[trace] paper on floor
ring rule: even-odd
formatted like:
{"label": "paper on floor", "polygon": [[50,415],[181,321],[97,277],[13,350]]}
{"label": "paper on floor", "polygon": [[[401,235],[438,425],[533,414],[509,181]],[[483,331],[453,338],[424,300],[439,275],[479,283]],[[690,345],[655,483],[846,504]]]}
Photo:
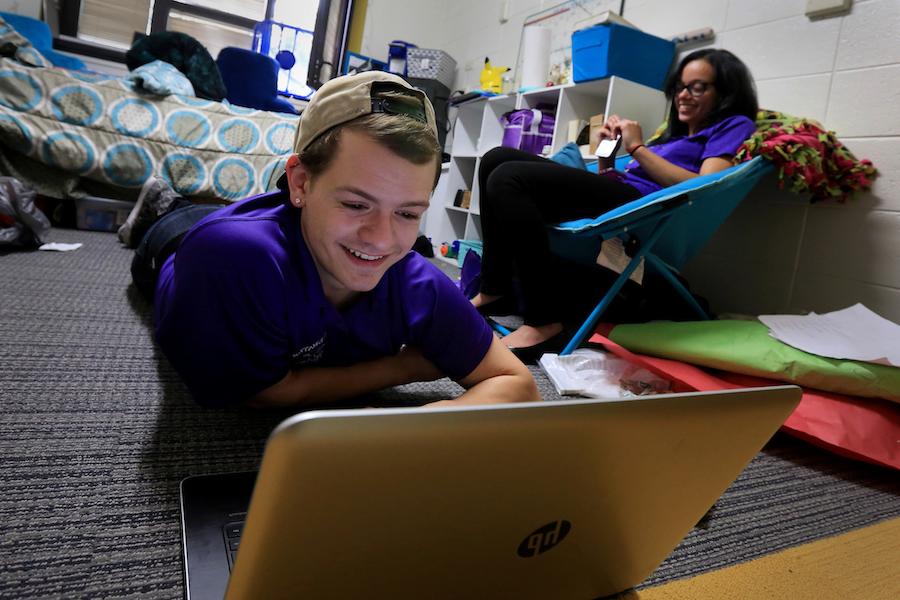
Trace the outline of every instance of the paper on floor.
{"label": "paper on floor", "polygon": [[38,250],[52,251],[56,251],[63,252],[75,250],[79,248],[84,244],[80,243],[70,243],[52,242],[50,243],[46,243],[40,246]]}
{"label": "paper on floor", "polygon": [[900,366],[900,326],[876,314],[858,302],[849,308],[824,314],[794,315],[760,315],[759,320],[768,327],[771,336],[795,348],[814,354],[831,358],[855,360],[893,366]]}

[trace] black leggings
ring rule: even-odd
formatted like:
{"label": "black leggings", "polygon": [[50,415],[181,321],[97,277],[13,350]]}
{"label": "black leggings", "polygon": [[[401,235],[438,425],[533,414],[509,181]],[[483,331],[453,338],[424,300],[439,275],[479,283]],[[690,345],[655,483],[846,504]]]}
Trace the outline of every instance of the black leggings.
{"label": "black leggings", "polygon": [[491,150],[482,157],[478,176],[483,245],[482,279],[481,290],[484,294],[502,296],[513,293],[513,277],[518,277],[525,324],[537,326],[557,322],[565,322],[570,305],[566,302],[567,297],[577,295],[578,284],[583,283],[574,266],[554,256],[550,251],[547,225],[577,219],[594,217],[641,196],[637,189],[617,180],[579,169],[564,166],[549,160],[514,149],[501,147]]}

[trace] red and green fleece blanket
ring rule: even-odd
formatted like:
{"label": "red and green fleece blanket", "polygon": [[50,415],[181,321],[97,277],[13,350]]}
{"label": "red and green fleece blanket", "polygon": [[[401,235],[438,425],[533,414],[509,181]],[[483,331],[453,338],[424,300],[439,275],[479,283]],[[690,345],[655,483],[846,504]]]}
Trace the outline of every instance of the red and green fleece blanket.
{"label": "red and green fleece blanket", "polygon": [[829,199],[844,201],[857,191],[869,189],[878,172],[868,159],[858,160],[837,138],[835,133],[827,130],[815,120],[795,117],[775,111],[761,110],[756,118],[757,132],[740,147],[735,157],[735,163],[751,160],[755,156],[760,155],[772,161],[778,170],[779,188],[800,194],[810,193],[812,202]]}
{"label": "red and green fleece blanket", "polygon": [[[780,188],[799,194],[810,193],[812,202],[833,199],[843,202],[855,192],[869,189],[878,173],[872,162],[866,159],[858,160],[837,138],[835,132],[826,130],[820,123],[810,119],[796,117],[780,112],[762,109],[758,112],[756,121],[757,131],[737,150],[734,163],[746,162],[759,155],[773,162],[777,170]],[[664,121],[647,141],[651,141],[662,135],[668,124]]]}

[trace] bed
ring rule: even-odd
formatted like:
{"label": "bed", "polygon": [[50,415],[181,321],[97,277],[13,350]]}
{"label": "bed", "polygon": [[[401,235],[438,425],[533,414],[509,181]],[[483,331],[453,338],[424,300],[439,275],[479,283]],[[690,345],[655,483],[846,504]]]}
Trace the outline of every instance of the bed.
{"label": "bed", "polygon": [[281,173],[292,144],[299,117],[291,114],[262,111],[185,95],[159,96],[133,91],[131,83],[122,78],[55,67],[30,66],[19,51],[11,58],[0,58],[0,170],[32,186],[39,194],[54,198],[82,197],[88,187],[95,196],[134,198],[134,191],[152,176],[164,178],[178,193],[189,197],[233,201],[271,189]]}

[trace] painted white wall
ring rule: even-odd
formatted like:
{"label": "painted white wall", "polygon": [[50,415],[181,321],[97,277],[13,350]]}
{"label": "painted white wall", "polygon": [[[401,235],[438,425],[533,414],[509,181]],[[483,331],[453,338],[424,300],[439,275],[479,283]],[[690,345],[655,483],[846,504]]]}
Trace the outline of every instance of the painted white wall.
{"label": "painted white wall", "polygon": [[[693,289],[709,299],[715,311],[744,313],[828,311],[860,301],[894,322],[900,322],[900,0],[856,0],[848,13],[814,21],[803,14],[807,0],[627,0],[623,16],[647,32],[664,38],[704,27],[712,27],[717,35],[711,45],[732,50],[748,64],[756,80],[761,106],[818,120],[835,132],[858,158],[870,158],[881,173],[871,192],[858,195],[845,204],[830,202],[810,204],[807,198],[776,190],[774,177],[762,183],[685,271]],[[456,88],[475,87],[484,56],[501,65],[514,65],[524,17],[559,2],[534,0],[509,0],[509,22],[499,24],[502,0],[370,0],[362,53],[386,56],[388,41],[397,38],[449,52],[459,63]]]}
{"label": "painted white wall", "polygon": [[381,60],[386,60],[390,40],[399,39],[416,44],[420,47],[441,49],[449,53],[457,62],[456,89],[471,89],[479,86],[478,78],[486,56],[497,66],[515,66],[523,22],[528,15],[559,3],[548,0],[504,0],[508,7],[508,21],[503,24],[499,23],[503,1],[499,0],[369,0],[361,50],[362,54]]}

